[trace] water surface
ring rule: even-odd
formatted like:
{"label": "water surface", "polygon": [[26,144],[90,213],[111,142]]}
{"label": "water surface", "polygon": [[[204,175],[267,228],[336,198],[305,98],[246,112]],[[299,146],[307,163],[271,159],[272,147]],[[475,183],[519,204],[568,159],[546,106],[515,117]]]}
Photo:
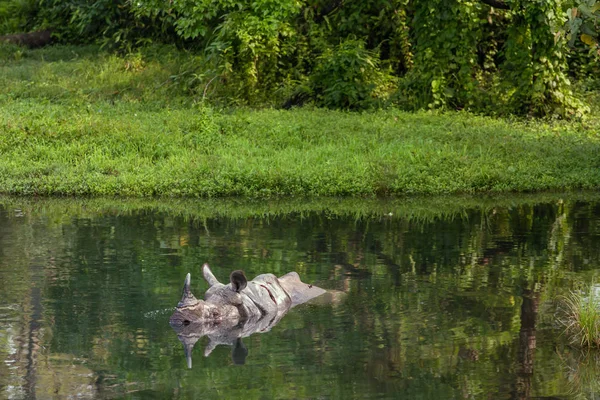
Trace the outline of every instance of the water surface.
{"label": "water surface", "polygon": [[[592,398],[600,386],[596,381],[600,363],[597,353],[583,355],[566,345],[556,322],[558,296],[597,282],[600,259],[600,202],[595,197],[549,195],[542,197],[429,201],[353,201],[349,204],[334,199],[321,205],[219,202],[139,205],[120,200],[98,202],[0,198],[0,398],[19,399],[207,398],[290,399],[311,398],[520,399],[547,397]],[[248,352],[244,365],[233,365],[230,347],[220,346],[205,358],[206,337],[199,340],[193,351],[193,367],[188,369],[181,344],[167,321],[179,298],[185,273],[192,272],[192,289],[199,298],[208,287],[199,274],[202,263],[209,262],[216,276],[225,281],[232,269],[243,269],[249,277],[268,272],[279,275],[296,270],[304,280],[330,290],[330,295],[318,302],[293,308],[273,330],[243,339]]]}

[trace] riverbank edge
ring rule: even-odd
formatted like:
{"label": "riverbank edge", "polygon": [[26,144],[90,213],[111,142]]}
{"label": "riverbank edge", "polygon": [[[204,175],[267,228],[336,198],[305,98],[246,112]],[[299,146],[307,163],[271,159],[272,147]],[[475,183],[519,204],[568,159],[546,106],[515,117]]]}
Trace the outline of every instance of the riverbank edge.
{"label": "riverbank edge", "polygon": [[544,204],[563,204],[579,202],[600,202],[600,192],[592,191],[572,191],[521,194],[421,196],[414,196],[379,199],[322,197],[257,199],[237,198],[192,199],[176,198],[52,197],[11,196],[0,195],[0,207],[9,217],[26,218],[45,216],[56,220],[78,218],[92,218],[98,215],[131,215],[139,213],[157,213],[194,221],[201,221],[214,218],[242,219],[253,218],[263,219],[307,216],[315,213],[330,217],[350,217],[356,220],[366,219],[407,220],[426,223],[438,220],[464,217],[468,211],[478,211],[484,214],[493,214],[498,208],[517,209],[526,206],[533,207]]}

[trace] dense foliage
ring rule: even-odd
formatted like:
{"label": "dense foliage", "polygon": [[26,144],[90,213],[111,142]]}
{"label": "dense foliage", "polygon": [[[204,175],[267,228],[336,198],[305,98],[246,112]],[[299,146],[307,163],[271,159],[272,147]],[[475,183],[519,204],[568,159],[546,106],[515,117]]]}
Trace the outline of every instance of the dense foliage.
{"label": "dense foliage", "polygon": [[[57,39],[70,43],[96,41],[129,52],[137,46],[151,42],[176,43],[194,52],[179,75],[171,78],[201,97],[251,105],[274,104],[289,107],[308,102],[332,108],[356,109],[391,103],[406,109],[438,108],[465,109],[492,114],[550,115],[564,117],[580,116],[587,109],[572,93],[570,79],[599,73],[598,20],[600,16],[600,2],[595,0],[360,0],[257,0],[252,2],[237,0],[141,0],[133,2],[125,0],[2,0],[0,4],[0,26],[4,30],[52,28]],[[23,13],[33,17],[23,19]]]}

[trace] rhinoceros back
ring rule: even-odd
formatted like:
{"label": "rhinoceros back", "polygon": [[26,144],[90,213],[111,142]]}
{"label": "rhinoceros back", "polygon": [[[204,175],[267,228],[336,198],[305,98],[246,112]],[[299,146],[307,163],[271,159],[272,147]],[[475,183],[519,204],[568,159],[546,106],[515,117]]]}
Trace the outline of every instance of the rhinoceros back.
{"label": "rhinoceros back", "polygon": [[285,312],[291,307],[292,301],[290,297],[282,287],[277,277],[272,274],[262,274],[249,281],[247,287],[239,294],[248,298],[254,305],[260,309],[262,314],[274,315],[281,312]]}

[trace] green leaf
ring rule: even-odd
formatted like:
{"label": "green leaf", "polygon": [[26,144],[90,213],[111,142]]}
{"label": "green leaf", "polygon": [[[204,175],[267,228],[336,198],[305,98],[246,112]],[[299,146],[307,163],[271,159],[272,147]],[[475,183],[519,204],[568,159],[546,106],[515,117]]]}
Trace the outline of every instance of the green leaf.
{"label": "green leaf", "polygon": [[582,34],[580,37],[581,41],[589,46],[595,47],[597,44],[597,43],[591,35],[586,34]]}

